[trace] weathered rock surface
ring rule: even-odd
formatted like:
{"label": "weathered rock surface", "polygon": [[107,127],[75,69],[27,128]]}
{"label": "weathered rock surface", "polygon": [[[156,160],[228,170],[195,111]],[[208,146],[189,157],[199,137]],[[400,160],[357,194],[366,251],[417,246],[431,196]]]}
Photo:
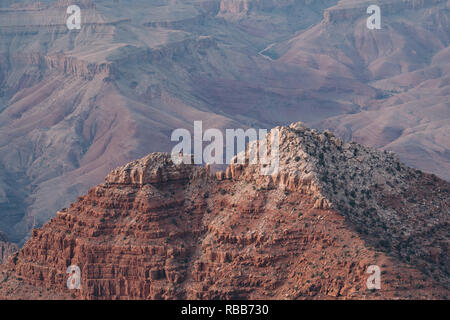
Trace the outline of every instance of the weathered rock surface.
{"label": "weathered rock surface", "polygon": [[[389,153],[375,151],[357,144],[346,144],[328,132],[321,133],[307,128],[300,122],[280,128],[280,169],[271,176],[260,175],[261,166],[234,163],[217,175],[201,167],[183,164],[175,165],[166,153],[154,153],[112,171],[101,185],[94,187],[41,228],[33,230],[32,237],[21,250],[10,257],[0,276],[0,297],[10,299],[24,298],[129,299],[312,299],[447,298],[449,293],[448,262],[449,183],[405,166]],[[77,264],[81,270],[81,289],[72,291],[66,288],[67,268]],[[367,290],[368,265],[378,265],[381,270],[381,290]]]}

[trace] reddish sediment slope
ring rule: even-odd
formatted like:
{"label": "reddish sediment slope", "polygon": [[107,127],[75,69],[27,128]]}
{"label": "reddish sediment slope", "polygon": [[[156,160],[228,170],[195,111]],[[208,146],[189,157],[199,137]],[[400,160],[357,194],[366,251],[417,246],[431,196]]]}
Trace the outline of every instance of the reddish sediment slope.
{"label": "reddish sediment slope", "polygon": [[[449,183],[404,165],[391,153],[378,151],[356,144],[344,143],[329,132],[310,130],[300,123],[280,128],[280,170],[270,176],[260,175],[261,166],[233,163],[223,172],[212,173],[203,167],[185,164],[175,165],[166,153],[154,153],[112,171],[103,182],[63,210],[41,228],[33,230],[31,239],[3,265],[0,281],[0,297],[10,299],[324,299],[447,299],[449,291],[448,262]],[[381,270],[381,290],[368,290],[366,285],[368,265],[378,265]],[[81,268],[81,290],[66,289],[67,269],[72,264]]]}

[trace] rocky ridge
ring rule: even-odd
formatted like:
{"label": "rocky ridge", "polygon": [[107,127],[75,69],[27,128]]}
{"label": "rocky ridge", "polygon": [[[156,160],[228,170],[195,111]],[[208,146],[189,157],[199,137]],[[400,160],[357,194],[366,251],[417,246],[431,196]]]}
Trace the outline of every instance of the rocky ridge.
{"label": "rocky ridge", "polygon": [[[211,173],[209,169],[187,164],[175,165],[166,153],[154,153],[112,171],[103,183],[91,189],[68,208],[63,209],[42,228],[33,230],[32,237],[18,253],[12,255],[2,271],[0,298],[148,299],[231,299],[235,298],[304,299],[354,298],[359,299],[396,298],[446,298],[448,294],[448,251],[449,183],[432,176],[421,173],[400,163],[393,154],[375,151],[360,145],[344,143],[330,133],[307,129],[301,122],[285,127],[276,127],[280,134],[280,170],[271,176],[260,175],[261,166],[233,163],[223,172]],[[81,268],[82,288],[78,291],[69,291],[65,286],[67,266],[75,264]],[[367,267],[373,264],[380,266],[382,273],[382,290],[366,290]]]}

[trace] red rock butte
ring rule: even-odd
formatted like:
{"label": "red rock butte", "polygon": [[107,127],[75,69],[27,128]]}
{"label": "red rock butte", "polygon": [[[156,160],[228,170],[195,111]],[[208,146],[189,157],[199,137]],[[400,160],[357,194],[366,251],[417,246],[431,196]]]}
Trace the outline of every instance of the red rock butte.
{"label": "red rock butte", "polygon": [[[449,293],[448,262],[449,182],[403,165],[392,153],[376,151],[354,143],[345,143],[329,132],[310,130],[300,122],[280,128],[280,171],[272,176],[259,175],[260,166],[232,163],[225,172],[214,174],[199,166],[173,163],[167,153],[154,153],[112,171],[102,184],[94,187],[39,229],[34,229],[30,240],[1,267],[0,284],[0,297],[7,299],[373,299],[446,299]],[[70,290],[66,288],[67,268],[72,264],[81,268],[81,290]],[[381,270],[381,290],[368,290],[366,285],[368,265],[378,265]]]}

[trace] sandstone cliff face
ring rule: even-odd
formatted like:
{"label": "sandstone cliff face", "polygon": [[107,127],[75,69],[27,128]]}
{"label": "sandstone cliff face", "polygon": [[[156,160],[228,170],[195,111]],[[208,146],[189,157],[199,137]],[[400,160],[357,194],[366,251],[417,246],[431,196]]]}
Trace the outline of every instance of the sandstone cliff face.
{"label": "sandstone cliff face", "polygon": [[267,11],[276,10],[284,8],[289,8],[295,5],[298,6],[307,6],[312,4],[315,2],[312,0],[221,0],[219,14],[223,14],[228,13],[235,15],[243,14],[247,14],[250,10]]}
{"label": "sandstone cliff face", "polygon": [[219,4],[219,9],[218,14],[220,17],[231,18],[244,18],[245,16],[256,12],[261,13],[274,12],[282,10],[294,10],[297,8],[301,8],[305,11],[309,11],[309,7],[324,7],[328,5],[335,4],[337,0],[326,0],[319,2],[311,0],[221,0]]}
{"label": "sandstone cliff face", "polygon": [[[389,298],[446,298],[448,294],[448,254],[449,184],[434,177],[424,175],[399,163],[393,155],[374,151],[355,144],[346,144],[329,133],[320,133],[297,123],[280,129],[280,171],[270,176],[261,176],[259,165],[232,163],[225,172],[211,173],[209,169],[185,164],[175,165],[166,153],[154,153],[112,171],[103,183],[93,188],[69,207],[58,212],[56,217],[39,229],[35,229],[31,238],[18,253],[11,256],[0,277],[0,298],[152,299],[230,299],[234,298],[303,299],[345,298],[366,299]],[[366,287],[368,265],[377,265],[381,268],[382,290],[370,291]],[[77,264],[81,270],[81,289],[72,291],[66,288],[66,268]]]}

